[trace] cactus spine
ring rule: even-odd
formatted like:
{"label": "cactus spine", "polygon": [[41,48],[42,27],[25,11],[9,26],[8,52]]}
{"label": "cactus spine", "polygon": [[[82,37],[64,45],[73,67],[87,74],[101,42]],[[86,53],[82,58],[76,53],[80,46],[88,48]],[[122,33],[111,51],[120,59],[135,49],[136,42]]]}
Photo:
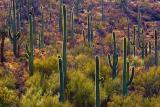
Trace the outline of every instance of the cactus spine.
{"label": "cactus spine", "polygon": [[[12,6],[13,10],[12,8],[13,11],[10,10],[10,16],[9,15],[10,19],[10,25],[11,25],[9,29],[9,36],[11,41],[13,45],[13,52],[15,57],[19,57],[17,55],[18,51],[17,53],[17,43],[20,37],[20,32],[17,32],[16,17],[16,4],[15,0],[12,0]],[[13,17],[11,14],[11,13],[13,13]]]}
{"label": "cactus spine", "polygon": [[134,68],[132,68],[132,73],[130,79],[129,76],[129,61],[127,64],[127,51],[126,42],[126,38],[124,38],[124,51],[123,55],[124,59],[123,68],[123,94],[125,97],[128,93],[128,87],[132,82],[134,75]]}
{"label": "cactus spine", "polygon": [[59,66],[60,80],[60,95],[59,100],[60,102],[64,102],[64,78],[63,65],[62,59],[59,55],[58,59],[59,57]]}
{"label": "cactus spine", "polygon": [[[63,67],[64,77],[64,81],[66,82],[66,77],[67,67],[67,31],[66,27],[67,27],[66,23],[67,19],[66,14],[66,7],[67,6],[63,5],[63,15],[62,13],[63,19]],[[65,83],[65,85],[67,84]]]}
{"label": "cactus spine", "polygon": [[29,61],[29,67],[30,75],[34,74],[33,73],[33,68],[34,54],[34,50],[33,41],[34,43],[33,34],[33,20],[32,13],[30,13],[29,16],[29,25],[30,23],[29,27],[30,31],[29,38],[29,44],[27,45],[26,46],[27,57]]}
{"label": "cactus spine", "polygon": [[158,54],[158,42],[157,31],[155,29],[155,65],[158,66],[158,57],[159,59]]}
{"label": "cactus spine", "polygon": [[96,56],[96,62],[95,75],[95,80],[96,88],[95,86],[96,90],[95,88],[96,94],[96,106],[94,107],[100,107],[100,85],[99,84],[100,80],[99,76],[100,78],[99,73],[100,75],[99,70],[100,68],[99,65],[100,67],[99,62],[99,58],[100,57]]}
{"label": "cactus spine", "polygon": [[[113,33],[113,37],[114,47],[113,58],[113,62],[111,61],[111,57],[108,53],[108,58],[109,64],[112,70],[112,78],[115,79],[117,74],[117,70],[118,58],[117,50],[116,43],[116,35],[114,31]],[[113,64],[112,65],[112,63],[113,63]]]}

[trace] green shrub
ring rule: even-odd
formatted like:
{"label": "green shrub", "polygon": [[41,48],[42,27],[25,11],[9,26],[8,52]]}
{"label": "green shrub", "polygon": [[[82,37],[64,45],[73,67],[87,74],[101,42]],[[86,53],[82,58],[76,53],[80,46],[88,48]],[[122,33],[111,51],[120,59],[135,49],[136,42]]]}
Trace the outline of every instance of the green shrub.
{"label": "green shrub", "polygon": [[[77,71],[73,72],[70,72],[68,76],[68,81],[66,94],[68,99],[69,99],[69,101],[73,103],[75,107],[93,107],[95,103],[95,89],[94,82],[92,81],[84,75],[83,74],[81,71]],[[106,96],[105,92],[103,88],[99,88],[101,89],[100,94],[101,92],[101,100],[104,100],[105,94]]]}
{"label": "green shrub", "polygon": [[159,107],[160,105],[159,101],[160,99],[159,97],[145,98],[142,96],[135,93],[132,94],[128,96],[122,96],[115,94],[113,94],[110,102],[108,102],[108,106],[105,107]]}
{"label": "green shrub", "polygon": [[59,96],[53,96],[55,97],[49,96],[44,96],[41,101],[41,103],[39,107],[72,107],[74,106],[67,101],[63,103],[60,103],[59,100]]}
{"label": "green shrub", "polygon": [[151,67],[147,73],[147,71],[142,73],[139,75],[138,74],[134,80],[134,84],[135,84],[134,86],[137,91],[139,91],[140,94],[141,92],[144,96],[149,97],[156,95],[160,95],[160,68],[152,67],[152,69]]}
{"label": "green shrub", "polygon": [[2,88],[0,85],[0,107],[17,107],[19,104],[19,99],[16,92],[10,89],[8,89],[8,88],[3,86]]}
{"label": "green shrub", "polygon": [[92,56],[93,55],[92,48],[88,47],[90,46],[86,46],[84,47],[83,45],[79,45],[81,46],[77,46],[76,48],[70,50],[69,53],[71,55],[75,56],[81,54],[88,55]]}
{"label": "green shrub", "polygon": [[53,96],[54,94],[58,94],[59,86],[59,77],[58,73],[53,73],[49,76],[44,75],[40,72],[35,72],[33,76],[29,78],[26,82],[26,84],[25,84],[27,89],[25,94],[23,96],[21,102],[22,107],[37,107],[45,95],[49,96]]}
{"label": "green shrub", "polygon": [[53,73],[51,72],[53,71],[57,72],[58,70],[58,58],[53,56],[49,57],[48,57],[44,59],[35,59],[34,63],[34,67],[35,71],[44,72],[49,75],[49,74]]}

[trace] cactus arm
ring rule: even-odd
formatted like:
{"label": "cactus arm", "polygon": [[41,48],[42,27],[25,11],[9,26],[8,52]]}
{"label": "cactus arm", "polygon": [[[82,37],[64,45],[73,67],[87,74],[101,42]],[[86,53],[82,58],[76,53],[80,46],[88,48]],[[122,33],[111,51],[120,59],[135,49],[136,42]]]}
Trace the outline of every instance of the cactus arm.
{"label": "cactus arm", "polygon": [[111,68],[112,69],[113,69],[113,65],[112,64],[110,55],[108,55],[108,61]]}
{"label": "cactus arm", "polygon": [[130,78],[127,84],[128,87],[132,82],[135,72],[134,71],[134,66],[132,69],[132,73]]}
{"label": "cactus arm", "polygon": [[139,47],[142,48],[143,48],[143,46],[141,42],[139,42]]}
{"label": "cactus arm", "polygon": [[9,29],[9,37],[12,42],[13,40],[13,39],[10,28]]}
{"label": "cactus arm", "polygon": [[149,43],[149,52],[150,56],[152,52],[152,45],[150,41]]}
{"label": "cactus arm", "polygon": [[118,53],[116,56],[116,60],[115,64],[117,67],[118,63]]}
{"label": "cactus arm", "polygon": [[29,56],[31,52],[30,51],[28,45],[26,45],[26,51]]}
{"label": "cactus arm", "polygon": [[25,55],[28,60],[29,58],[29,54],[27,52]]}
{"label": "cactus arm", "polygon": [[17,41],[20,37],[20,32],[17,32],[16,37]]}
{"label": "cactus arm", "polygon": [[134,42],[130,41],[130,44],[133,45],[134,45]]}

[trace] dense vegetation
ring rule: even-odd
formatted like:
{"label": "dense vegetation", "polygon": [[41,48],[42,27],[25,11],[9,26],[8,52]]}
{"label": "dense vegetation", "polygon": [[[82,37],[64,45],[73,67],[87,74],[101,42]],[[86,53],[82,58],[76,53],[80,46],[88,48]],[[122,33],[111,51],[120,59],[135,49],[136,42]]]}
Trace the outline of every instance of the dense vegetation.
{"label": "dense vegetation", "polygon": [[[159,30],[156,26],[152,30],[152,35],[147,35],[148,30],[143,19],[143,15],[141,11],[141,6],[137,6],[136,22],[133,22],[132,17],[118,14],[120,18],[116,20],[106,19],[106,13],[105,9],[107,4],[116,5],[121,10],[123,14],[128,12],[129,8],[129,2],[126,0],[118,0],[114,2],[102,0],[98,2],[93,0],[87,7],[85,3],[90,1],[86,0],[75,0],[73,4],[67,0],[61,0],[45,3],[43,0],[35,2],[34,0],[29,0],[27,2],[16,0],[12,0],[7,2],[9,4],[7,9],[5,9],[6,14],[6,24],[0,24],[0,44],[1,49],[0,58],[1,63],[0,70],[0,107],[95,107],[160,107],[160,77],[159,54]],[[55,14],[53,15],[52,11],[47,14],[48,8],[44,7],[44,3],[54,8]],[[121,28],[112,28],[114,26],[126,27],[122,30]],[[98,10],[94,7],[94,3],[98,6]],[[36,6],[41,1],[41,6]],[[96,14],[99,10],[100,15]],[[110,27],[111,25],[111,29],[104,29]],[[114,11],[116,15],[116,9]],[[25,14],[23,12],[27,10]]]}

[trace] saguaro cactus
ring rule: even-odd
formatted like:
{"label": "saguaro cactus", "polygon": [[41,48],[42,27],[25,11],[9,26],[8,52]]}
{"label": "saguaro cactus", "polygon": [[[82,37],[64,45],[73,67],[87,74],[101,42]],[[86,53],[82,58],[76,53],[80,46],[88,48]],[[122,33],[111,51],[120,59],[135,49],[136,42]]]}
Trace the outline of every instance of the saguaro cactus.
{"label": "saguaro cactus", "polygon": [[128,87],[132,82],[134,75],[134,68],[132,68],[132,73],[130,79],[129,76],[129,61],[127,64],[127,51],[126,42],[126,38],[124,38],[124,51],[123,55],[124,59],[123,68],[123,94],[124,96],[127,95],[128,91]]}
{"label": "saguaro cactus", "polygon": [[[66,82],[66,78],[67,66],[67,31],[66,27],[67,27],[66,23],[67,19],[66,14],[66,7],[67,6],[63,5],[63,10],[62,8],[63,12],[63,16],[62,14],[63,18],[63,65],[64,77],[64,81]],[[65,83],[65,84],[66,84],[66,83]]]}
{"label": "saguaro cactus", "polygon": [[127,19],[128,23],[128,33],[127,37],[128,37],[127,50],[127,55],[130,55],[130,22],[129,18]]}
{"label": "saguaro cactus", "polygon": [[1,45],[0,52],[1,50],[0,54],[1,52],[0,57],[0,59],[3,66],[3,64],[4,60],[5,62],[4,51],[4,42],[7,35],[7,32],[4,30],[0,29],[0,33]]}
{"label": "saguaro cactus", "polygon": [[[116,36],[115,32],[113,32],[113,36],[114,48],[113,57],[113,61],[111,61],[111,57],[108,53],[108,58],[109,64],[112,70],[112,78],[115,79],[117,74],[117,70],[118,58],[117,50],[116,43]],[[112,63],[113,63],[113,64],[112,65]]]}
{"label": "saguaro cactus", "polygon": [[63,65],[62,59],[59,55],[58,59],[59,57],[59,66],[60,80],[60,95],[59,100],[60,102],[64,102],[64,98],[65,100],[64,95],[64,78]]}
{"label": "saguaro cactus", "polygon": [[158,61],[159,57],[158,56],[158,42],[157,31],[155,29],[155,65],[158,66]]}
{"label": "saguaro cactus", "polygon": [[62,22],[62,7],[63,1],[61,0],[59,0],[59,18],[58,16],[59,22],[59,32],[62,32],[63,27]]}
{"label": "saguaro cactus", "polygon": [[147,43],[145,43],[144,34],[144,30],[142,30],[142,41],[141,43],[139,39],[139,43],[138,41],[139,45],[140,49],[141,47],[141,51],[142,59],[144,59],[145,53],[145,48],[147,47]]}
{"label": "saguaro cactus", "polygon": [[40,43],[40,47],[43,48],[44,46],[44,20],[43,7],[41,7],[41,31],[39,43]]}
{"label": "saguaro cactus", "polygon": [[102,17],[102,21],[104,21],[104,0],[101,0],[101,11]]}
{"label": "saguaro cactus", "polygon": [[79,8],[80,0],[76,0],[75,3],[75,12],[76,16],[78,16],[79,10]]}
{"label": "saguaro cactus", "polygon": [[148,43],[149,47],[148,45],[149,49],[149,55],[151,55],[152,51],[152,46],[151,42]]}
{"label": "saguaro cactus", "polygon": [[145,46],[146,46],[145,49],[145,55],[147,58],[148,54],[148,43],[146,43]]}
{"label": "saguaro cactus", "polygon": [[100,68],[99,65],[100,67],[99,62],[99,58],[100,57],[96,56],[96,62],[95,75],[95,80],[96,88],[95,86],[96,96],[96,106],[94,107],[100,107],[100,87],[99,82],[100,84],[100,77],[99,79],[100,75],[99,77],[100,73],[99,74],[100,69],[99,71]]}
{"label": "saguaro cactus", "polygon": [[135,37],[136,33],[136,26],[133,26],[133,42],[132,40],[131,44],[133,47],[133,55],[136,56],[136,35]]}
{"label": "saguaro cactus", "polygon": [[88,27],[88,29],[87,40],[89,44],[91,41],[91,17],[89,11],[88,14],[88,23],[87,21]]}
{"label": "saguaro cactus", "polygon": [[90,29],[90,33],[91,31],[90,36],[90,41],[92,45],[93,42],[93,18],[91,14],[91,16]]}
{"label": "saguaro cactus", "polygon": [[[9,30],[9,35],[11,42],[13,45],[13,52],[15,57],[19,57],[17,55],[17,43],[20,37],[20,32],[17,32],[16,16],[16,4],[15,0],[12,0],[12,9],[10,8],[11,9],[10,12],[10,17],[9,15],[10,19],[9,17],[10,21],[9,20],[10,24],[8,25],[10,25]],[[13,14],[14,15],[11,14],[12,12]]]}
{"label": "saguaro cactus", "polygon": [[[70,21],[71,29],[70,27],[71,32],[71,36],[72,42],[74,42],[74,16],[73,7],[71,10],[71,14],[70,18],[71,22]],[[73,44],[73,45],[74,45],[75,44]]]}
{"label": "saguaro cactus", "polygon": [[83,29],[82,32],[84,44],[85,47],[86,42],[85,29]]}
{"label": "saguaro cactus", "polygon": [[33,73],[33,68],[34,54],[34,50],[33,41],[34,43],[33,34],[33,18],[31,12],[29,15],[29,25],[30,23],[29,27],[30,31],[29,36],[29,43],[30,44],[26,45],[26,49],[27,55],[26,55],[29,61],[29,67],[30,75],[34,74]]}
{"label": "saguaro cactus", "polygon": [[138,6],[138,33],[137,38],[139,43],[141,32],[141,17],[140,8]]}

